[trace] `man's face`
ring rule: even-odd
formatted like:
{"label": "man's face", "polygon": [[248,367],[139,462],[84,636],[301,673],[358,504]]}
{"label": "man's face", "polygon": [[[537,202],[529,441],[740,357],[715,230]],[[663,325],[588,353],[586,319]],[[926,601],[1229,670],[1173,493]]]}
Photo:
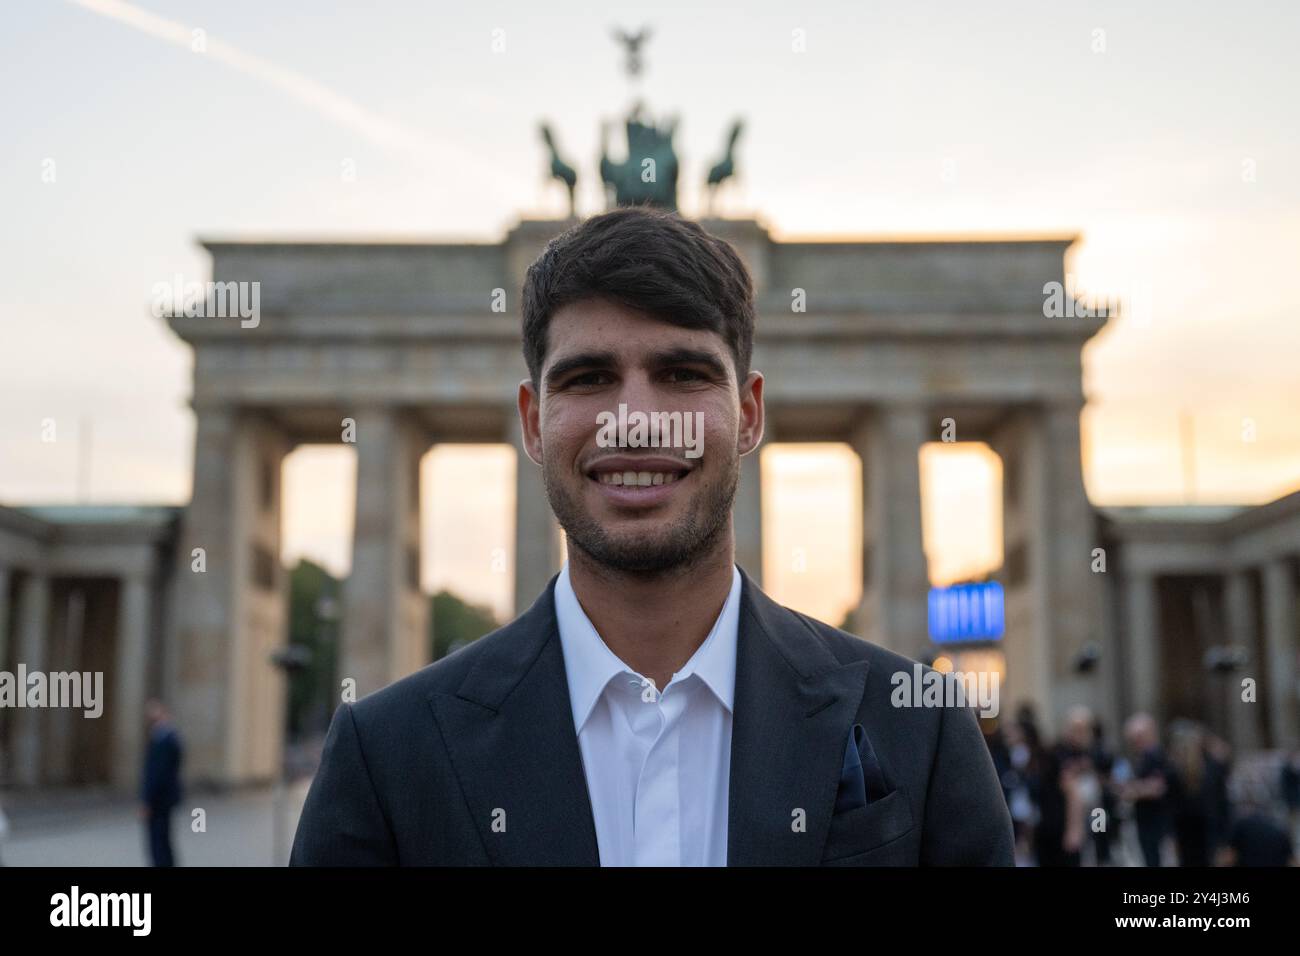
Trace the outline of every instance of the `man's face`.
{"label": "man's face", "polygon": [[1153,747],[1157,740],[1154,725],[1144,720],[1131,722],[1126,729],[1127,740],[1131,750],[1140,755]]}
{"label": "man's face", "polygon": [[1078,750],[1085,750],[1091,747],[1093,734],[1091,716],[1086,714],[1072,714],[1068,720],[1064,736],[1068,744]]}
{"label": "man's face", "polygon": [[[549,502],[571,543],[602,565],[618,571],[655,572],[682,566],[709,552],[730,530],[730,512],[739,476],[739,457],[755,448],[762,435],[762,376],[752,371],[739,389],[733,360],[724,339],[711,331],[681,328],[604,299],[588,299],[557,309],[549,325],[547,353],[539,377],[540,396],[529,381],[520,384],[519,405],[528,455],[541,463]],[[659,433],[659,447],[601,447],[611,434],[609,415],[617,419],[622,404],[626,421],[635,423],[637,414],[669,413],[659,422],[681,422],[680,433]]]}

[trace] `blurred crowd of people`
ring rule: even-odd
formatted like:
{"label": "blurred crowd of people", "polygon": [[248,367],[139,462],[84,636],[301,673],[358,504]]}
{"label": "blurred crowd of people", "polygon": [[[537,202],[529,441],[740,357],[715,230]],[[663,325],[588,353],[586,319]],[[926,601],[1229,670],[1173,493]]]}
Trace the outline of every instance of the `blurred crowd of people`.
{"label": "blurred crowd of people", "polygon": [[1149,714],[1135,714],[1125,722],[1121,746],[1111,749],[1101,724],[1085,706],[1070,710],[1058,741],[1043,741],[1033,709],[1025,706],[1010,721],[985,724],[985,736],[1006,797],[1015,829],[1018,864],[1030,866],[1283,866],[1296,864],[1295,836],[1300,830],[1300,750],[1290,754],[1260,754],[1237,767],[1231,747],[1196,721],[1177,719],[1162,728]]}

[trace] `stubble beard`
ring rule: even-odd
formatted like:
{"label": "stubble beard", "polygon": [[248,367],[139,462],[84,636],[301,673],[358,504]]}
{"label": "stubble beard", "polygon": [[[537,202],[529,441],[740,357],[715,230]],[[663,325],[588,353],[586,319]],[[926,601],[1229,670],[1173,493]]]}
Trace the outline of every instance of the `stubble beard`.
{"label": "stubble beard", "polygon": [[581,499],[551,467],[543,462],[543,479],[549,503],[568,539],[569,547],[579,549],[594,562],[611,572],[649,574],[688,570],[715,550],[729,526],[728,522],[739,481],[739,457],[734,455],[717,479],[707,484],[695,494],[684,517],[671,526],[651,534],[631,532],[613,535],[584,508]]}

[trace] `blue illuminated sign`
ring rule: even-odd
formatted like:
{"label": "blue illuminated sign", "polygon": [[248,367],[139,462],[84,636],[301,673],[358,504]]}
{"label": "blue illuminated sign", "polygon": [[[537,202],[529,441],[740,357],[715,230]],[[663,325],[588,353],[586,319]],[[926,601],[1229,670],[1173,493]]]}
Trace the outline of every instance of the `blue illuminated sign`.
{"label": "blue illuminated sign", "polygon": [[937,643],[980,641],[1002,639],[1005,627],[1003,586],[997,582],[988,583],[964,584],[930,589],[928,601],[928,626],[931,639]]}

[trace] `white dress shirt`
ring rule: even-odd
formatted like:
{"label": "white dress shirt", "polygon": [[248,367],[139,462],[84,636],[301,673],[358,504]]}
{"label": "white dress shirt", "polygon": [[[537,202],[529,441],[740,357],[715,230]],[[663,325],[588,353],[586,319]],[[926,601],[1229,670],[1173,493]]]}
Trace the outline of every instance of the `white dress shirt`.
{"label": "white dress shirt", "polygon": [[554,595],[571,705],[591,803],[602,866],[726,866],[730,759],[741,578],[734,566],[732,588],[708,636],[680,671],[676,672],[662,692],[613,653],[591,624],[572,589],[567,562],[557,580]]}

